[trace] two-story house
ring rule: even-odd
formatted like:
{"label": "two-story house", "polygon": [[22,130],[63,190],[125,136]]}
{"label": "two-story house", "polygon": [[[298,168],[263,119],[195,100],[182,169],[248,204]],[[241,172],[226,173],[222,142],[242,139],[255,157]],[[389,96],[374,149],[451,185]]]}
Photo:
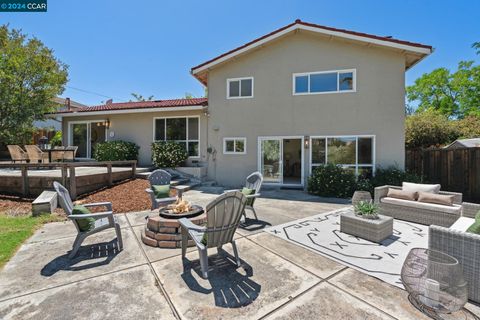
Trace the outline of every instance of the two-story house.
{"label": "two-story house", "polygon": [[248,174],[257,170],[263,173],[267,185],[303,186],[312,169],[316,166],[327,163],[342,165],[358,174],[373,174],[377,166],[404,165],[405,72],[432,52],[431,46],[307,23],[297,20],[295,22],[192,68],[191,74],[208,88],[208,99],[185,99],[130,103],[114,103],[63,113],[64,144],[82,145],[83,151],[80,155],[91,157],[91,138],[94,131],[100,130],[104,139],[119,139],[132,141],[140,145],[140,165],[151,163],[150,143],[155,140],[174,140],[184,144],[190,155],[190,162],[195,160],[208,168],[208,177],[228,186],[241,185]]}

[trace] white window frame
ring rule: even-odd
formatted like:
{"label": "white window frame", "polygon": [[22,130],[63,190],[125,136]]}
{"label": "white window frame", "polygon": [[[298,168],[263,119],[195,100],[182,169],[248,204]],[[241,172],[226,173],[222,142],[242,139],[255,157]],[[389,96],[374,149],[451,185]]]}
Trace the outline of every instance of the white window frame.
{"label": "white window frame", "polygon": [[[337,165],[344,167],[355,168],[355,175],[358,176],[359,168],[372,168],[372,175],[375,176],[376,166],[376,135],[326,135],[324,136],[311,136],[309,143],[310,147],[309,154],[309,164],[310,176],[312,173],[314,167],[324,165],[324,164],[314,164],[312,161],[313,145],[312,143],[314,139],[325,139],[325,164],[328,164],[328,139],[335,138],[355,138],[356,147],[355,164],[351,165],[347,165],[339,164]],[[358,164],[358,138],[372,138],[372,164],[369,165],[365,164]]]}
{"label": "white window frame", "polygon": [[[153,142],[158,141],[163,141],[161,140],[156,140],[156,135],[155,137],[156,129],[156,120],[161,119],[165,119],[164,138],[163,142],[164,141],[184,142],[186,143],[187,153],[188,151],[188,143],[191,142],[198,142],[198,156],[189,156],[189,159],[199,159],[201,154],[201,137],[200,133],[201,133],[200,127],[201,125],[200,120],[200,116],[169,116],[167,117],[153,117],[153,126],[152,124],[153,130]],[[183,118],[187,119],[186,130],[186,140],[166,140],[167,136],[166,132],[167,128],[167,124],[166,119],[171,119],[173,118]],[[188,119],[191,119],[189,118],[194,118],[198,119],[198,139],[189,139],[188,136],[189,132]]]}
{"label": "white window frame", "polygon": [[[328,94],[349,93],[356,92],[356,86],[357,82],[356,78],[356,69],[344,69],[342,70],[316,71],[317,72],[292,73],[292,93],[295,97],[295,95],[307,95]],[[314,92],[310,92],[310,75],[325,74],[328,73],[337,73],[337,91]],[[339,90],[339,79],[340,73],[348,73],[350,72],[352,73],[353,81],[352,90]],[[295,91],[296,83],[296,76],[308,76],[308,80],[307,84],[308,92],[302,92],[298,93]]]}
{"label": "white window frame", "polygon": [[[224,137],[223,140],[223,154],[243,155],[247,154],[247,141],[246,137]],[[239,152],[235,151],[236,149],[236,145],[237,141],[243,141],[244,146],[244,150],[243,152]],[[231,141],[233,140],[234,142],[234,151],[226,151],[227,141]]]}
{"label": "white window frame", "polygon": [[[73,125],[76,124],[87,124],[87,153],[86,157],[76,157],[79,159],[92,159],[91,148],[91,127],[92,123],[103,123],[107,122],[107,119],[99,119],[97,120],[85,120],[69,121],[68,123],[67,142],[68,146],[73,146]],[[105,127],[105,142],[108,141],[108,129],[109,128]]]}
{"label": "white window frame", "polygon": [[[253,98],[254,96],[254,77],[242,77],[240,78],[228,78],[226,81],[226,95],[227,99],[244,99]],[[251,95],[249,96],[241,96],[241,80],[248,80],[249,78],[252,82],[252,88]],[[230,94],[230,82],[234,82],[235,81],[239,81],[239,96],[237,97],[231,97]]]}

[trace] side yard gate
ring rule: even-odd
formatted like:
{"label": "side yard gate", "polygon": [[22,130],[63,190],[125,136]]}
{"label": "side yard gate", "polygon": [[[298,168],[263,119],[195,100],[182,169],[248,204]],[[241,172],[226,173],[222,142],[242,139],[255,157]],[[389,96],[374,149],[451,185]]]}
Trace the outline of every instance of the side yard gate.
{"label": "side yard gate", "polygon": [[458,192],[462,192],[465,201],[480,203],[480,148],[461,148],[448,150],[447,149],[413,150],[406,150],[406,160],[405,164],[408,171],[424,176],[427,182],[441,184],[443,190]]}

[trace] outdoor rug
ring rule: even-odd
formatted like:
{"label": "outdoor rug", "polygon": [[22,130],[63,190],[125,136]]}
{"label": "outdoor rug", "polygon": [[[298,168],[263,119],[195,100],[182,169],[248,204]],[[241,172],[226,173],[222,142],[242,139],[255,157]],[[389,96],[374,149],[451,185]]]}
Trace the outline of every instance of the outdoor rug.
{"label": "outdoor rug", "polygon": [[400,278],[400,274],[403,263],[410,249],[417,247],[428,248],[428,226],[398,220],[394,220],[393,235],[379,244],[340,232],[340,213],[354,209],[350,207],[325,213],[264,229],[266,232],[306,248],[340,263],[353,268],[398,287],[403,288]]}

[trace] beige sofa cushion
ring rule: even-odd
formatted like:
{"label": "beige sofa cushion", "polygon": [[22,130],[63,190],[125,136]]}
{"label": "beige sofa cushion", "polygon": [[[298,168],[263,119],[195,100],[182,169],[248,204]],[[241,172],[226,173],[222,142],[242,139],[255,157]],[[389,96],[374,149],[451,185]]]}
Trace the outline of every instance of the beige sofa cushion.
{"label": "beige sofa cushion", "polygon": [[460,217],[449,229],[451,230],[463,232],[466,232],[469,227],[475,222],[475,219],[466,217]]}
{"label": "beige sofa cushion", "polygon": [[415,201],[417,197],[417,193],[404,190],[389,188],[388,190],[387,197],[402,199],[407,200]]}
{"label": "beige sofa cushion", "polygon": [[414,209],[423,209],[443,212],[446,213],[455,214],[460,216],[462,208],[461,205],[455,204],[451,206],[447,206],[438,204],[427,203],[414,201],[387,197],[383,197],[380,201],[382,203],[407,207]]}
{"label": "beige sofa cushion", "polygon": [[452,206],[454,202],[454,196],[452,195],[446,195],[436,194],[428,192],[419,192],[418,195],[418,200],[419,202],[432,203],[444,205],[448,206]]}
{"label": "beige sofa cushion", "polygon": [[402,185],[402,190],[406,191],[415,192],[422,192],[439,193],[441,186],[440,184],[420,184],[407,182],[403,182]]}

